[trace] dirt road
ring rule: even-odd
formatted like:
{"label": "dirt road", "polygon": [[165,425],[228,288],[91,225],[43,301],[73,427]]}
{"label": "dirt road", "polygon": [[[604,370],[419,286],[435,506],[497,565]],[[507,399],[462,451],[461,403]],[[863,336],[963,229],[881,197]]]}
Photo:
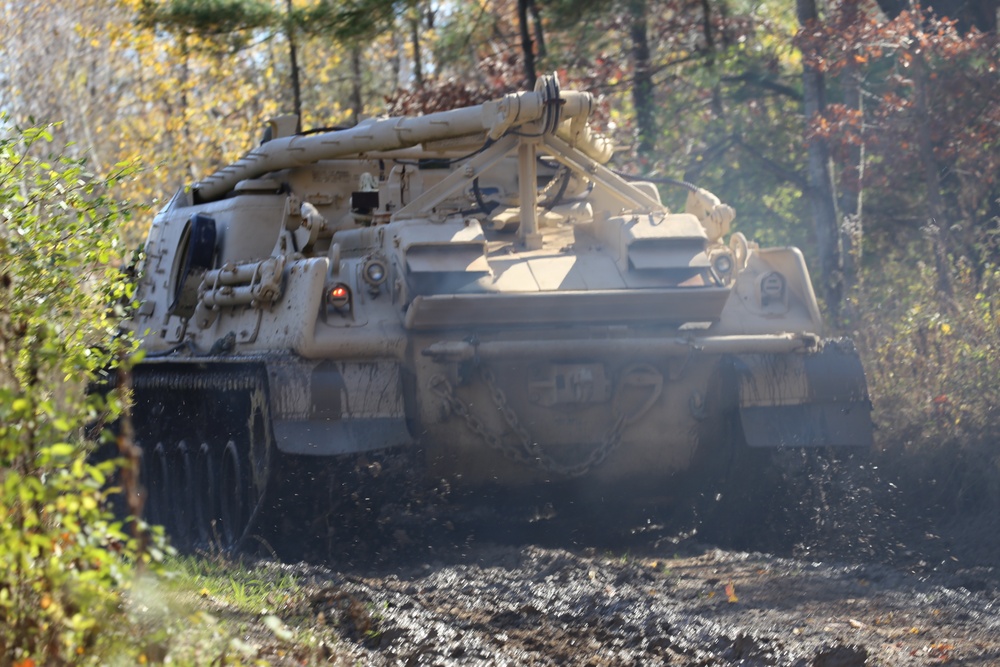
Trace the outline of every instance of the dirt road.
{"label": "dirt road", "polygon": [[328,637],[323,650],[303,653],[269,640],[268,631],[248,635],[259,650],[258,657],[276,664],[458,665],[683,665],[773,665],[803,667],[938,665],[1000,665],[1000,560],[975,537],[949,541],[928,533],[918,516],[885,510],[887,502],[874,503],[864,485],[816,484],[797,506],[783,495],[770,515],[757,512],[755,551],[745,551],[725,535],[747,535],[738,500],[729,504],[713,535],[709,518],[702,518],[696,531],[686,519],[624,530],[616,539],[601,539],[607,531],[564,531],[567,522],[546,512],[533,514],[524,532],[503,532],[490,520],[472,522],[473,528],[459,529],[430,503],[419,513],[397,512],[380,539],[368,537],[326,542],[340,554],[295,565],[265,562],[259,567],[300,582],[298,601],[275,612],[288,627]]}
{"label": "dirt road", "polygon": [[361,567],[348,573],[307,565],[271,567],[297,573],[308,590],[308,611],[295,622],[332,624],[341,640],[330,660],[379,665],[783,665],[826,667],[868,665],[1000,665],[1000,590],[993,570],[982,569],[943,575],[918,575],[880,564],[839,565],[717,549],[687,541],[647,546],[642,553],[615,553],[523,545],[484,544],[438,559],[367,573]]}

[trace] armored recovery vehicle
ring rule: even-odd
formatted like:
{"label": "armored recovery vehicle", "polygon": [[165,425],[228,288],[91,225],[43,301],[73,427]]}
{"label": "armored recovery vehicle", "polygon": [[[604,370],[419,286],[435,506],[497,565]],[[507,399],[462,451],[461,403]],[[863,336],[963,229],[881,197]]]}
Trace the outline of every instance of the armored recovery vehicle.
{"label": "armored recovery vehicle", "polygon": [[684,212],[669,212],[652,183],[628,181],[607,167],[614,146],[587,124],[594,101],[588,93],[561,90],[555,77],[544,77],[534,91],[514,93],[481,105],[418,116],[367,120],[349,129],[296,134],[294,116],[270,120],[262,143],[231,165],[177,193],[155,218],[149,231],[133,326],[147,355],[134,372],[135,420],[149,491],[149,514],[182,541],[215,540],[234,545],[250,530],[265,499],[306,492],[308,484],[351,491],[309,472],[327,461],[350,459],[377,467],[380,453],[403,453],[420,474],[466,488],[513,489],[566,482],[619,497],[662,492],[704,462],[743,448],[867,446],[871,441],[870,407],[861,363],[850,344],[823,340],[821,317],[802,255],[796,248],[760,248],[729,229],[735,212],[709,192],[690,185]]}

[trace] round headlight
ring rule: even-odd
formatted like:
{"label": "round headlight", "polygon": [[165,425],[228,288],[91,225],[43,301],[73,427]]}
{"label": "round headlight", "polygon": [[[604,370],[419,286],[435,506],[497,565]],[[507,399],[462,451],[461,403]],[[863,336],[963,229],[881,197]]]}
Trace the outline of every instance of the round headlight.
{"label": "round headlight", "polygon": [[376,286],[381,284],[386,280],[387,274],[387,270],[385,265],[381,260],[375,259],[371,259],[364,265],[363,272],[363,278],[371,285]]}
{"label": "round headlight", "polygon": [[713,267],[719,275],[728,275],[733,269],[734,264],[732,256],[727,253],[725,254],[720,254],[715,257],[713,261]]}

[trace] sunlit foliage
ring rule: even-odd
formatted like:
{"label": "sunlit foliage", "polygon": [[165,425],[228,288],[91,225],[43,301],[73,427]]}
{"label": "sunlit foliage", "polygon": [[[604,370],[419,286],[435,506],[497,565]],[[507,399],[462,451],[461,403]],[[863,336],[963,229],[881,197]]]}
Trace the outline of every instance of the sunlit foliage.
{"label": "sunlit foliage", "polygon": [[129,206],[111,197],[109,188],[134,173],[129,165],[118,165],[110,176],[101,180],[88,174],[83,163],[51,154],[49,127],[16,128],[0,123],[0,654],[23,664],[96,664],[124,630],[123,596],[137,564],[159,556],[155,541],[148,550],[109,511],[108,499],[118,467],[117,458],[97,462],[85,434],[121,414],[124,398],[118,391],[86,393],[87,385],[104,382],[133,348],[130,339],[118,335],[118,322],[131,299],[133,287],[120,268],[124,259],[116,231],[129,214]]}

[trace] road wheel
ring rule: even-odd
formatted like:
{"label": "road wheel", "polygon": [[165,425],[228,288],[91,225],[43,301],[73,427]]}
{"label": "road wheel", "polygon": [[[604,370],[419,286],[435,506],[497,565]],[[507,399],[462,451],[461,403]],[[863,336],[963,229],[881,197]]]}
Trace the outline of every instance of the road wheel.
{"label": "road wheel", "polygon": [[217,468],[212,450],[208,443],[202,443],[198,449],[194,464],[195,486],[193,494],[194,502],[194,521],[196,528],[196,539],[200,545],[207,546],[217,543],[220,538],[219,531],[221,527],[220,506],[217,491],[218,481],[216,476]]}
{"label": "road wheel", "polygon": [[166,447],[161,443],[157,443],[150,452],[147,466],[148,494],[147,500],[148,506],[147,515],[151,524],[162,525],[167,533],[171,532],[172,523],[171,502],[170,465]]}
{"label": "road wheel", "polygon": [[249,471],[236,443],[229,440],[222,452],[218,500],[221,528],[220,535],[224,548],[235,549],[242,537],[249,514],[248,506],[249,502],[247,484]]}
{"label": "road wheel", "polygon": [[194,496],[195,488],[193,455],[190,447],[184,439],[176,444],[171,468],[172,476],[171,493],[174,519],[172,534],[175,546],[182,551],[190,550],[193,544],[194,532]]}

